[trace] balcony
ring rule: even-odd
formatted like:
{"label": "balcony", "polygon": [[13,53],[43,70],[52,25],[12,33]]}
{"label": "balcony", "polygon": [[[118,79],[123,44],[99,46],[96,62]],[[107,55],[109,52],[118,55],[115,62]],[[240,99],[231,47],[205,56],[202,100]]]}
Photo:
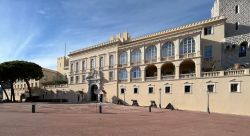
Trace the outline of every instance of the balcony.
{"label": "balcony", "polygon": [[157,62],[157,59],[154,59],[150,60],[145,60],[145,64],[148,64]]}
{"label": "balcony", "polygon": [[141,62],[139,61],[137,62],[131,62],[132,67],[133,66],[137,66],[141,64]]}
{"label": "balcony", "polygon": [[244,72],[247,70],[243,69],[239,69],[241,70],[235,70],[225,71],[224,74],[226,76],[238,76],[243,75],[247,72]]}
{"label": "balcony", "polygon": [[117,66],[122,67],[126,67],[128,65],[126,64],[120,64]]}
{"label": "balcony", "polygon": [[115,67],[113,66],[109,66],[109,69],[113,69]]}
{"label": "balcony", "polygon": [[196,76],[196,74],[194,73],[191,73],[187,74],[180,74],[180,79],[189,79],[197,77]]}
{"label": "balcony", "polygon": [[164,75],[160,78],[163,80],[171,80],[175,79],[175,75]]}
{"label": "balcony", "polygon": [[204,72],[202,73],[202,77],[206,78],[209,77],[219,77],[220,75],[220,71],[215,71],[213,72]]}
{"label": "balcony", "polygon": [[146,77],[145,80],[148,81],[156,81],[157,80],[157,76],[153,76],[155,77]]}
{"label": "balcony", "polygon": [[196,53],[188,53],[184,54],[181,54],[179,57],[183,59],[190,58],[192,58],[196,56]]}
{"label": "balcony", "polygon": [[175,56],[169,56],[167,57],[163,57],[162,56],[161,61],[170,61],[175,60]]}
{"label": "balcony", "polygon": [[120,78],[119,83],[126,83],[127,81],[127,79],[121,79]]}
{"label": "balcony", "polygon": [[143,80],[140,78],[133,78],[132,77],[131,82],[139,82]]}

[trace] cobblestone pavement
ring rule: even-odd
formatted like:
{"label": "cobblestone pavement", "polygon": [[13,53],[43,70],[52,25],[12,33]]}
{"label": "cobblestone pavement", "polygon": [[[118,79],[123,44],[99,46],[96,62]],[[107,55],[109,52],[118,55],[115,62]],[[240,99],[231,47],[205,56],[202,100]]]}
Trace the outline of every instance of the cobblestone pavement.
{"label": "cobblestone pavement", "polygon": [[0,104],[0,136],[83,136],[88,135],[99,136],[130,136],[135,135],[142,136],[156,136],[160,135],[165,136],[183,136],[181,135],[190,136],[250,136],[250,117],[244,116],[217,114],[209,114],[200,112],[180,111],[171,111],[163,109],[157,109],[153,108],[150,114],[147,107],[140,107],[122,106],[111,104],[103,104],[103,114],[98,114],[98,104],[56,104],[36,103],[36,109],[37,113],[31,113],[31,103],[16,103],[14,104]]}

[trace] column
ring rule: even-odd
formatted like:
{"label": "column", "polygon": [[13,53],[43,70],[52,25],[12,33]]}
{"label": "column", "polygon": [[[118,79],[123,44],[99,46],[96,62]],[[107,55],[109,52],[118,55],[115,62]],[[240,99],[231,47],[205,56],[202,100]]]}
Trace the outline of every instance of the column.
{"label": "column", "polygon": [[130,57],[131,59],[130,52],[131,52],[129,48],[127,51],[127,66],[130,66]]}
{"label": "column", "polygon": [[180,39],[176,39],[174,42],[175,52],[175,60],[178,60],[179,59],[180,47]]}
{"label": "column", "polygon": [[161,68],[159,67],[157,67],[157,80],[161,80]]}
{"label": "column", "polygon": [[198,58],[195,62],[196,78],[197,76],[198,78],[201,77],[201,58]]}
{"label": "column", "polygon": [[141,71],[141,77],[143,83],[145,80],[145,66],[141,66],[143,67],[140,67]]}
{"label": "column", "polygon": [[157,52],[157,62],[161,62],[161,44],[159,42],[156,46]]}
{"label": "column", "polygon": [[179,61],[178,63],[174,63],[175,65],[175,79],[179,79],[180,77],[180,66]]}
{"label": "column", "polygon": [[144,55],[145,47],[144,46],[140,48],[141,52],[141,64],[144,64],[145,60],[144,62],[145,53]]}
{"label": "column", "polygon": [[131,68],[126,68],[127,72],[127,82],[131,82],[131,76],[130,72]]}
{"label": "column", "polygon": [[200,52],[201,48],[201,42],[200,38],[201,40],[201,35],[200,34],[194,37],[195,43],[195,45],[196,57],[200,57],[201,55],[201,50]]}

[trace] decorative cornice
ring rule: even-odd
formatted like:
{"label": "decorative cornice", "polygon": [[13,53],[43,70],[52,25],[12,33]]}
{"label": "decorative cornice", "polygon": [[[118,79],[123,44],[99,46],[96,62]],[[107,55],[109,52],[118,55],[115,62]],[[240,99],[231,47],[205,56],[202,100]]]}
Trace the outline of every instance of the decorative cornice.
{"label": "decorative cornice", "polygon": [[120,40],[116,39],[114,40],[105,42],[95,45],[85,48],[80,49],[75,51],[70,52],[69,56],[73,55],[86,51],[100,47],[106,46],[114,44],[121,42]]}
{"label": "decorative cornice", "polygon": [[219,16],[217,17],[211,18],[204,20],[200,21],[185,25],[179,27],[173,28],[158,32],[142,36],[136,38],[132,38],[130,42],[133,42],[141,40],[148,38],[154,37],[157,36],[162,35],[173,32],[179,31],[181,30],[190,28],[202,25],[213,22],[224,20],[225,20],[227,19],[223,16]]}

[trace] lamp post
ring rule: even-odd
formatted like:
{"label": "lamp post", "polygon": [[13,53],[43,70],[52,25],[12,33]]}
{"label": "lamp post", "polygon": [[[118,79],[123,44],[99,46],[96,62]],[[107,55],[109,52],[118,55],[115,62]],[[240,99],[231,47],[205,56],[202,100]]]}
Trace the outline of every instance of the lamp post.
{"label": "lamp post", "polygon": [[125,98],[126,87],[125,89],[124,87],[124,105],[126,105]]}
{"label": "lamp post", "polygon": [[159,88],[159,108],[161,108],[161,88]]}
{"label": "lamp post", "polygon": [[207,101],[208,99],[207,104],[207,111],[209,115],[210,113],[210,106],[209,101],[210,103],[209,99],[209,95],[210,93],[208,89],[207,91]]}

